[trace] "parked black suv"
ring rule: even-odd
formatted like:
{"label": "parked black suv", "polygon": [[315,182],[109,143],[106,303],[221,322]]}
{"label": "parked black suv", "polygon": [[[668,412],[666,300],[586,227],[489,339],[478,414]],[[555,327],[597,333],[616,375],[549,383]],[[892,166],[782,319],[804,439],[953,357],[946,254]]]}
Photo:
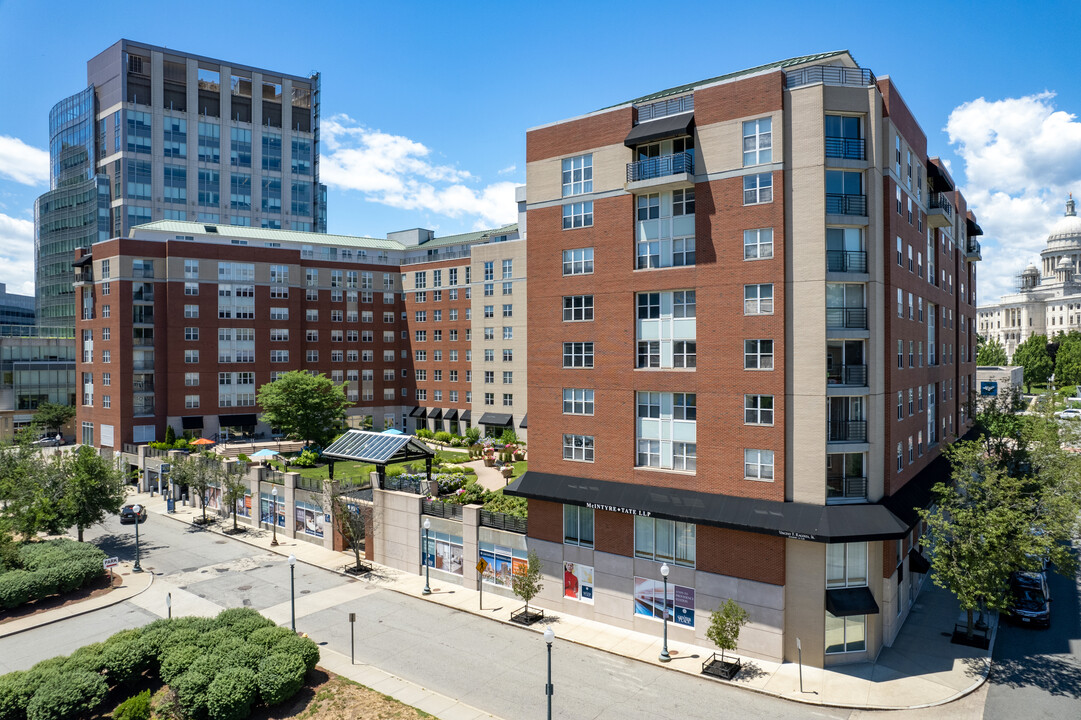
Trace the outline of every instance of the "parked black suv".
{"label": "parked black suv", "polygon": [[1050,595],[1045,573],[1039,572],[1016,572],[1011,574],[1010,581],[1010,598],[1009,614],[1017,623],[1037,625],[1049,628],[1050,622]]}

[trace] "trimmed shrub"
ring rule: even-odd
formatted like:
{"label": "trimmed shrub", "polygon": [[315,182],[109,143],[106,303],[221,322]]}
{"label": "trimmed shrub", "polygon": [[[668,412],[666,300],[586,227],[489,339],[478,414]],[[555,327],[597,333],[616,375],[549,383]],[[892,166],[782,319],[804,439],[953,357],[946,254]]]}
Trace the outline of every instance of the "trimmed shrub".
{"label": "trimmed shrub", "polygon": [[291,636],[295,636],[294,632],[288,628],[275,626],[258,629],[248,637],[248,642],[259,646],[268,651],[272,649],[281,639]]}
{"label": "trimmed shrub", "polygon": [[141,676],[144,672],[152,667],[154,658],[145,644],[138,638],[128,639],[113,643],[111,638],[106,643],[101,656],[109,682],[115,686],[126,684]]}
{"label": "trimmed shrub", "polygon": [[151,657],[149,668],[156,670],[160,664],[160,657],[164,650],[173,646],[170,641],[173,632],[167,627],[159,627],[145,630],[139,641],[145,646]]}
{"label": "trimmed shrub", "polygon": [[266,658],[260,663],[256,678],[256,682],[262,702],[267,705],[275,705],[285,701],[294,696],[303,685],[306,669],[304,661],[299,657],[282,653],[275,653]]}
{"label": "trimmed shrub", "polygon": [[218,627],[214,619],[204,617],[187,616],[173,619],[173,626],[175,630],[192,630],[200,635],[214,630]]}
{"label": "trimmed shrub", "polygon": [[318,645],[313,640],[295,635],[283,638],[272,647],[275,654],[283,653],[300,657],[303,661],[308,671],[314,670],[320,658],[320,653]]}
{"label": "trimmed shrub", "polygon": [[101,563],[106,554],[95,546],[66,539],[59,539],[41,542],[24,543],[18,548],[17,561],[23,568],[0,574],[0,607],[8,609],[61,592],[71,592],[102,576],[104,571]]}
{"label": "trimmed shrub", "polygon": [[193,669],[185,672],[176,679],[170,686],[176,694],[178,702],[186,717],[190,720],[205,720],[207,716],[207,689],[213,677],[204,674]]}
{"label": "trimmed shrub", "polygon": [[266,650],[260,646],[245,642],[237,638],[233,638],[212,650],[209,656],[219,669],[230,667],[245,667],[254,671],[258,666],[259,662],[266,656]]}
{"label": "trimmed shrub", "polygon": [[275,627],[274,623],[253,609],[249,608],[232,608],[223,611],[215,618],[215,622],[222,627],[232,629],[236,636],[245,639],[256,630],[265,627]]}
{"label": "trimmed shrub", "polygon": [[231,628],[218,628],[210,632],[200,635],[195,644],[207,650],[212,650],[224,642],[236,637]]}
{"label": "trimmed shrub", "polygon": [[182,674],[187,671],[192,663],[203,655],[203,649],[193,645],[181,645],[167,649],[161,658],[159,675],[164,683],[170,685]]}
{"label": "trimmed shrub", "polygon": [[99,642],[81,647],[69,656],[63,667],[62,671],[67,672],[75,670],[83,670],[99,674],[105,668],[105,661],[103,655],[105,644]]}
{"label": "trimmed shrub", "polygon": [[119,705],[113,712],[112,716],[113,720],[150,720],[151,716],[151,695],[150,690],[145,690],[137,695],[130,697]]}
{"label": "trimmed shrub", "polygon": [[26,716],[26,707],[38,687],[26,682],[26,678],[30,673],[23,671],[14,671],[0,677],[0,720],[24,720]]}
{"label": "trimmed shrub", "polygon": [[88,717],[107,695],[108,688],[104,679],[99,675],[86,671],[75,671],[55,675],[38,688],[27,706],[27,720],[75,720]]}
{"label": "trimmed shrub", "polygon": [[0,575],[0,606],[4,609],[11,609],[19,606],[33,599],[33,589],[34,585],[33,574],[25,570],[17,569]]}
{"label": "trimmed shrub", "polygon": [[434,434],[434,439],[441,443],[449,444],[452,439],[452,434],[446,431],[439,431]]}
{"label": "trimmed shrub", "polygon": [[172,647],[177,647],[187,645],[197,646],[197,642],[200,635],[199,631],[189,628],[181,628],[179,629],[172,629],[164,642],[163,648],[167,650]]}
{"label": "trimmed shrub", "polygon": [[206,692],[209,718],[213,720],[246,720],[257,697],[256,680],[255,672],[248,668],[230,667],[220,671],[209,685]]}

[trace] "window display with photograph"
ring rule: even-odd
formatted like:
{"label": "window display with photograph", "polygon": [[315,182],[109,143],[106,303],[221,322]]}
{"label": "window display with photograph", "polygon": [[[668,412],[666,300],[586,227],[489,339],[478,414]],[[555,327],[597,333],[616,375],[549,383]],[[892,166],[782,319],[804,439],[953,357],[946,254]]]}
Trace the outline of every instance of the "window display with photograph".
{"label": "window display with photograph", "polygon": [[664,611],[667,606],[669,620],[675,624],[690,627],[694,627],[694,613],[695,589],[668,583],[666,598],[663,581],[634,577],[634,602],[635,614],[654,618],[659,620],[664,618]]}
{"label": "window display with photograph", "polygon": [[463,541],[461,537],[442,532],[433,531],[428,533],[428,546],[425,554],[424,561],[429,567],[456,575],[462,576],[464,565]]}
{"label": "window display with photograph", "polygon": [[296,530],[315,537],[322,538],[324,535],[324,524],[325,518],[321,506],[301,501],[297,501],[295,505],[295,510]]}
{"label": "window display with photograph", "polygon": [[[272,524],[272,509],[275,505],[275,500],[273,495],[269,493],[260,493],[260,499],[261,509],[260,522],[267,524]],[[285,528],[286,523],[285,504],[279,495],[276,504],[277,526]]]}
{"label": "window display with photograph", "polygon": [[564,597],[570,598],[589,603],[593,603],[594,577],[594,567],[568,562],[564,562]]}
{"label": "window display with photograph", "polygon": [[483,576],[484,582],[511,589],[513,574],[520,567],[522,572],[528,565],[527,554],[525,550],[497,545],[485,542],[480,542],[480,556],[489,564]]}

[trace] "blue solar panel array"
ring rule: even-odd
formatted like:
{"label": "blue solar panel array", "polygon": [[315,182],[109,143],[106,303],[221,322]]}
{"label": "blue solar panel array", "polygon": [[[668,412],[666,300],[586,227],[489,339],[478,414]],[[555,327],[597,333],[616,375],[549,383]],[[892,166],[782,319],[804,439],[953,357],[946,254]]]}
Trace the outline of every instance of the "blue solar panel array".
{"label": "blue solar panel array", "polygon": [[418,453],[434,454],[427,446],[408,435],[393,435],[357,430],[350,430],[324,450],[324,454],[337,458],[379,464],[387,464],[400,451],[406,448]]}

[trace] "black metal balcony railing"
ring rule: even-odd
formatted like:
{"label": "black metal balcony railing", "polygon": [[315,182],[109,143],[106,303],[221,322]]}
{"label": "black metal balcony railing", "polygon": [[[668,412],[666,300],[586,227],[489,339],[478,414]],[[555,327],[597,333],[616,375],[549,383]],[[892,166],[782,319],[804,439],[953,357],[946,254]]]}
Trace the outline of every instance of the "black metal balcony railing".
{"label": "black metal balcony railing", "polygon": [[970,256],[981,256],[981,245],[975,238],[969,237],[967,240],[967,247],[966,254]]}
{"label": "black metal balcony railing", "polygon": [[827,499],[866,499],[867,489],[867,479],[864,477],[827,477]]}
{"label": "black metal balcony railing", "polygon": [[154,392],[154,381],[152,380],[133,381],[133,392]]}
{"label": "black metal balcony railing", "polygon": [[826,307],[826,319],[827,327],[834,328],[859,329],[867,329],[867,308],[836,308]]}
{"label": "black metal balcony railing", "polygon": [[864,251],[827,251],[827,270],[830,272],[844,272],[863,273],[867,272],[867,253]]}
{"label": "black metal balcony railing", "polygon": [[866,442],[867,438],[866,421],[831,421],[829,424],[829,442]]}
{"label": "black metal balcony railing", "polygon": [[835,367],[827,373],[828,384],[855,386],[866,386],[867,382],[867,369],[866,365],[843,365],[845,366]]}
{"label": "black metal balcony railing", "polygon": [[835,66],[818,65],[785,72],[786,87],[790,89],[804,85],[820,82],[829,85],[834,85],[860,87],[868,87],[874,85],[876,81],[875,77],[871,70],[863,68],[854,68]]}
{"label": "black metal balcony railing", "polygon": [[953,213],[953,209],[952,204],[944,193],[932,193],[929,197],[928,208],[932,210],[936,209],[940,209],[944,211],[946,215],[952,217]]}
{"label": "black metal balcony railing", "polygon": [[694,167],[693,154],[688,152],[682,152],[674,154],[645,159],[627,164],[627,182],[633,182],[663,177],[681,173],[694,173]]}
{"label": "black metal balcony railing", "polygon": [[867,207],[866,196],[861,194],[842,194],[828,193],[826,196],[826,212],[831,214],[858,215],[860,216],[867,215]]}
{"label": "black metal balcony railing", "polygon": [[694,110],[694,96],[691,94],[678,97],[660,100],[650,103],[635,106],[638,112],[638,123]]}
{"label": "black metal balcony railing", "polygon": [[866,145],[865,138],[825,137],[825,157],[858,160],[866,160]]}

